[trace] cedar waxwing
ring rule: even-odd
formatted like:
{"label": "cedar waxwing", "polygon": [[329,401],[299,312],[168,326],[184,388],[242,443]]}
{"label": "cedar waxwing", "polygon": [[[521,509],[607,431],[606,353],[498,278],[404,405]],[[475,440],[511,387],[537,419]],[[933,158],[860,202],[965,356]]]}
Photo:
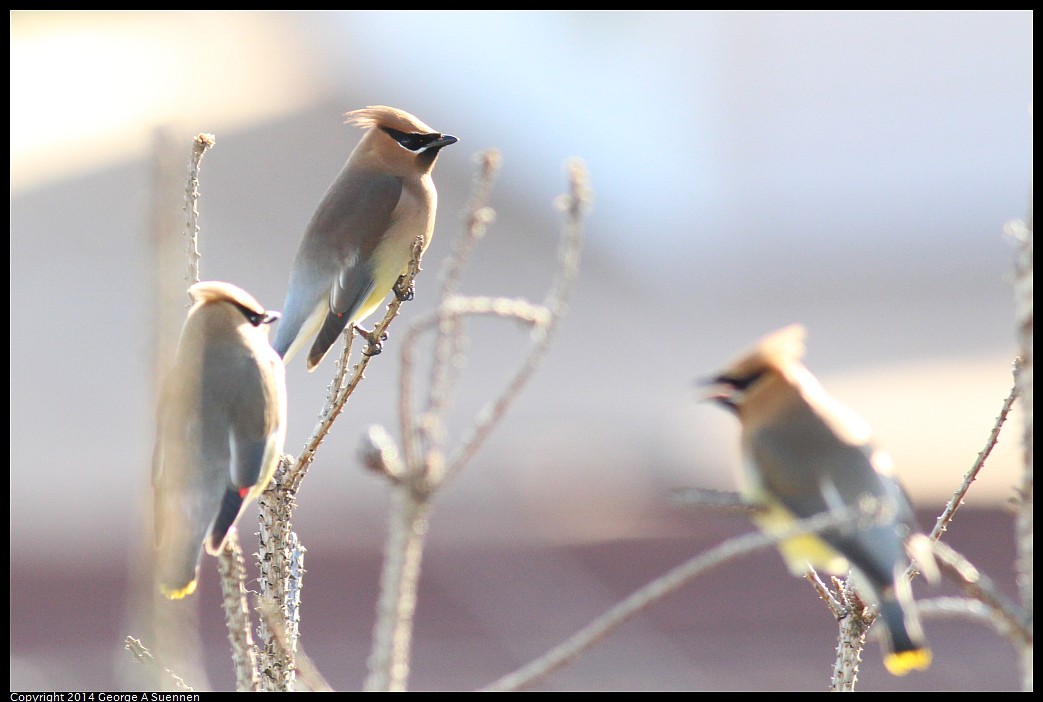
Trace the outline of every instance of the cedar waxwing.
{"label": "cedar waxwing", "polygon": [[280,358],[268,343],[268,324],[278,318],[278,313],[266,311],[249,293],[225,282],[208,281],[195,284],[188,289],[194,302],[183,325],[174,364],[163,386],[158,413],[158,433],[153,464],[154,507],[157,553],[157,579],[162,593],[171,599],[179,599],[195,592],[203,548],[215,555],[222,550],[229,531],[247,504],[264,490],[280,460],[285,438],[286,410],[285,370]]}
{"label": "cedar waxwing", "polygon": [[431,172],[440,149],[458,141],[456,137],[439,133],[405,111],[385,106],[372,106],[347,113],[348,122],[367,130],[319,205],[308,226],[293,264],[281,319],[273,346],[286,362],[317,333],[307,358],[307,370],[313,371],[345,328],[359,324],[378,307],[410,262],[416,237],[423,234],[425,250],[433,235],[437,198]]}
{"label": "cedar waxwing", "polygon": [[877,602],[888,633],[884,641],[886,668],[897,676],[914,669],[926,669],[931,659],[904,571],[908,564],[906,550],[918,559],[927,574],[934,565],[927,537],[918,532],[907,496],[895,478],[889,456],[872,445],[870,427],[850,410],[829,396],[803,363],[805,329],[798,324],[771,333],[711,381],[717,392],[708,396],[734,412],[740,420],[745,501],[758,509],[753,519],[766,534],[793,521],[873,499],[885,510],[883,520],[868,528],[840,527],[779,542],[779,550],[792,574],[803,577],[809,565],[839,576],[852,566],[862,590]]}

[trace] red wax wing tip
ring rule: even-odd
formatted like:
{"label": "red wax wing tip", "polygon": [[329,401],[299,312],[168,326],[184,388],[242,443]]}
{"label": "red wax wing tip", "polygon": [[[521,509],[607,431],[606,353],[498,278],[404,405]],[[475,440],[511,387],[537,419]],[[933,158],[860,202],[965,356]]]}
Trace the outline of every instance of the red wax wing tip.
{"label": "red wax wing tip", "polygon": [[245,499],[248,494],[249,494],[250,488],[248,487],[243,487],[238,490],[240,498]]}

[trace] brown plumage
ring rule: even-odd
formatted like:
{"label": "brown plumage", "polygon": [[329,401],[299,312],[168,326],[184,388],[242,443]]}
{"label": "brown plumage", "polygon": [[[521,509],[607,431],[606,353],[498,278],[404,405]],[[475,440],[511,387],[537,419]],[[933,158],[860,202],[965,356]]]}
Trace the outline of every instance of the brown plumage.
{"label": "brown plumage", "polygon": [[802,577],[809,565],[842,576],[853,565],[860,589],[878,603],[887,630],[885,664],[896,675],[928,667],[930,658],[907,579],[902,574],[908,564],[906,547],[913,549],[922,566],[929,570],[934,565],[926,538],[918,532],[908,500],[894,476],[890,458],[872,444],[870,426],[855,413],[829,396],[803,363],[805,330],[797,324],[767,335],[712,380],[717,391],[708,396],[734,412],[740,420],[745,500],[760,508],[753,519],[767,534],[796,520],[854,505],[869,497],[881,504],[889,518],[865,529],[838,528],[788,539],[779,544],[780,552],[792,573]]}
{"label": "brown plumage", "polygon": [[415,237],[423,235],[425,250],[433,234],[438,197],[430,174],[440,149],[456,142],[457,138],[437,132],[414,116],[402,110],[385,106],[373,106],[347,113],[348,122],[366,130],[341,172],[323,197],[306,230],[292,268],[283,313],[273,346],[286,362],[315,335],[307,360],[308,371],[314,370],[344,329],[363,321],[379,306],[410,262]]}
{"label": "brown plumage", "polygon": [[222,549],[229,530],[248,503],[264,489],[273,474],[281,454],[285,437],[286,399],[283,363],[268,343],[267,327],[279,314],[266,311],[250,294],[228,283],[207,280],[188,289],[194,301],[181,332],[175,362],[166,379],[159,402],[157,439],[153,463],[154,510],[157,578],[161,592],[173,600],[193,593],[203,549],[215,555]]}

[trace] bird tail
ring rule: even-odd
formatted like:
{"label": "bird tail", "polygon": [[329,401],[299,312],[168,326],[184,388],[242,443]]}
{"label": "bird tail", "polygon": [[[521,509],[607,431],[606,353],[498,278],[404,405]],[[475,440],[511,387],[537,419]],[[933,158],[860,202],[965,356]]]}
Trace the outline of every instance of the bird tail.
{"label": "bird tail", "polygon": [[179,600],[191,595],[197,590],[198,580],[193,575],[192,579],[185,585],[171,585],[161,584],[161,593],[170,600]]}
{"label": "bird tail", "polygon": [[202,551],[201,538],[184,533],[172,533],[184,531],[180,529],[174,529],[164,535],[164,542],[160,546],[155,555],[157,567],[157,581],[160,592],[166,597],[173,600],[181,599],[194,593],[197,587],[198,572]]}
{"label": "bird tail", "polygon": [[207,552],[213,555],[219,554],[223,548],[230,529],[236,521],[243,506],[244,499],[248,493],[248,489],[238,489],[230,486],[224,493],[218,513],[211,528],[206,544]]}
{"label": "bird tail", "polygon": [[154,512],[155,550],[153,557],[156,583],[161,594],[172,600],[181,599],[194,593],[197,587],[198,569],[202,554],[202,531],[192,527],[179,517],[177,501],[175,496],[167,494],[157,494]]}
{"label": "bird tail", "polygon": [[885,648],[884,665],[892,675],[901,676],[913,670],[925,670],[930,666],[932,658],[931,652],[927,645],[921,624],[912,599],[908,582],[901,578],[906,592],[896,594],[895,588],[890,587],[880,595],[880,614],[887,628],[887,635],[883,638]]}

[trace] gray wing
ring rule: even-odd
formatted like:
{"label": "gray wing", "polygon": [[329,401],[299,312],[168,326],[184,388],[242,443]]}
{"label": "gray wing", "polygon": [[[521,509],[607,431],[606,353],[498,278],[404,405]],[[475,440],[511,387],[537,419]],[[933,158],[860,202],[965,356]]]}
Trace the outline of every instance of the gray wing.
{"label": "gray wing", "polygon": [[353,301],[365,299],[364,292],[372,287],[372,277],[367,264],[391,221],[391,215],[398,203],[402,189],[401,180],[395,176],[354,166],[350,160],[328,190],[308,225],[294,262],[288,290],[273,346],[280,356],[284,356],[302,331],[302,327],[319,305],[329,302],[328,314],[322,325],[323,346],[317,343],[312,354],[321,346],[324,354],[350,320]]}
{"label": "gray wing", "polygon": [[828,511],[837,504],[854,505],[865,496],[875,497],[895,511],[894,519],[862,530],[831,529],[822,533],[822,538],[866,574],[873,584],[892,582],[895,564],[904,561],[903,538],[908,531],[911,510],[897,481],[877,470],[873,462],[873,446],[844,443],[811,412],[798,413],[771,429],[762,431],[750,446],[761,469],[765,486],[788,509],[799,518],[807,518]]}
{"label": "gray wing", "polygon": [[[227,421],[215,428],[224,435],[215,438],[227,447],[223,454],[213,456],[214,460],[226,460],[221,486],[215,485],[214,495],[220,499],[214,506],[213,526],[210,531],[208,550],[218,553],[230,527],[234,524],[252,487],[268,481],[281,453],[284,428],[283,365],[268,354],[255,354],[253,350],[236,344],[213,350],[215,367],[222,369],[220,378],[211,377],[205,391],[213,404],[222,406]],[[263,336],[258,335],[256,342],[268,345]]]}
{"label": "gray wing", "polygon": [[323,214],[323,221],[340,232],[341,240],[349,241],[338,261],[340,266],[329,288],[329,306],[308,357],[309,368],[319,363],[374,290],[373,256],[392,222],[392,215],[399,202],[402,190],[401,179],[390,174],[364,173],[356,182],[349,195]]}
{"label": "gray wing", "polygon": [[170,369],[161,390],[157,411],[157,426],[152,468],[152,481],[155,508],[154,523],[156,544],[163,542],[168,534],[184,519],[183,496],[187,487],[195,484],[199,470],[199,448],[201,436],[201,424],[198,411],[198,378],[184,362],[178,362]]}
{"label": "gray wing", "polygon": [[161,394],[158,413],[157,440],[153,458],[154,516],[155,543],[160,552],[157,557],[158,579],[165,592],[180,591],[194,579],[205,533],[216,508],[216,502],[208,497],[206,488],[207,478],[202,450],[207,441],[207,424],[200,400],[196,358],[190,355],[179,359],[168,375]]}
{"label": "gray wing", "polygon": [[278,421],[273,407],[276,401],[270,382],[262,372],[254,357],[250,356],[243,360],[236,373],[237,386],[229,401],[228,439],[231,449],[228,476],[231,486],[238,488],[249,488],[257,484],[261,477],[271,436],[276,432]]}

